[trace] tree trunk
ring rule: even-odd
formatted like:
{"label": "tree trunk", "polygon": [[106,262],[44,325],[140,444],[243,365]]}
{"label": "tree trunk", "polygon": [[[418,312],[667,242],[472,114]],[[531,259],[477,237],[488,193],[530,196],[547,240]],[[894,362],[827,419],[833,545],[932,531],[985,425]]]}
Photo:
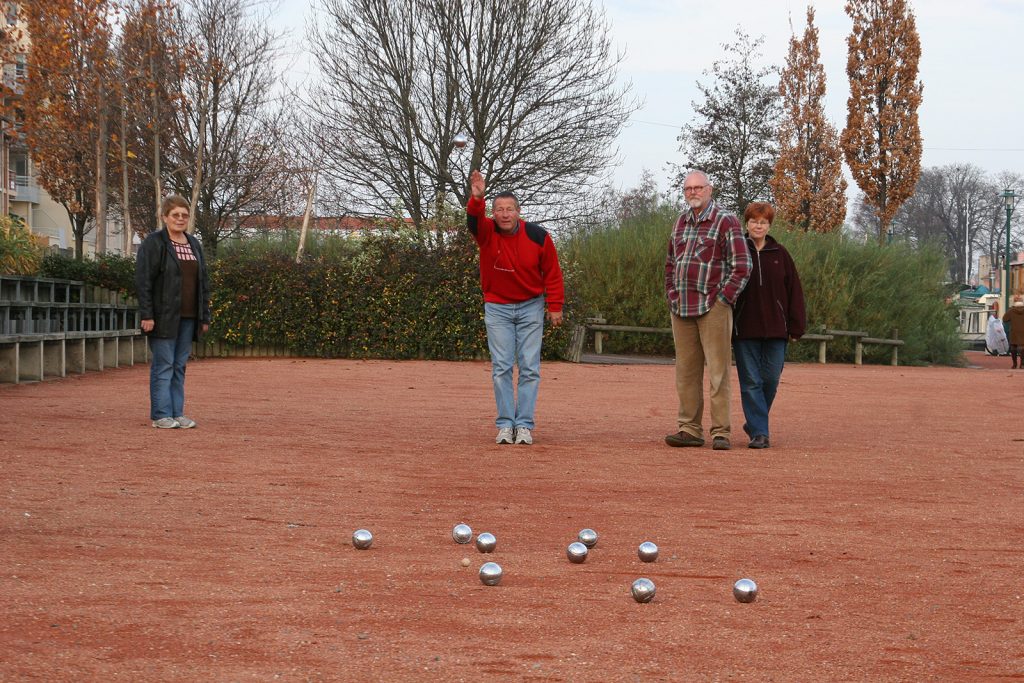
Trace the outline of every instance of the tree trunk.
{"label": "tree trunk", "polygon": [[120,154],[122,170],[122,191],[123,213],[122,241],[123,255],[131,255],[132,239],[133,235],[131,225],[130,197],[129,192],[129,177],[127,139],[127,116],[124,105],[121,110],[120,145]]}
{"label": "tree trunk", "polygon": [[295,262],[298,264],[302,263],[309,223],[312,211],[314,197],[317,185],[317,175],[314,174],[307,197],[306,205],[301,229],[296,258]]}
{"label": "tree trunk", "polygon": [[203,171],[204,153],[206,146],[205,141],[207,122],[207,110],[204,106],[200,111],[197,141],[197,151],[190,204],[190,211],[187,231],[191,233],[195,233],[195,222],[201,184],[204,180]]}
{"label": "tree trunk", "polygon": [[95,212],[96,230],[95,251],[97,255],[107,252],[107,199],[108,191],[107,168],[108,138],[108,111],[104,103],[98,113],[98,127],[96,145],[96,178],[95,197],[96,207]]}

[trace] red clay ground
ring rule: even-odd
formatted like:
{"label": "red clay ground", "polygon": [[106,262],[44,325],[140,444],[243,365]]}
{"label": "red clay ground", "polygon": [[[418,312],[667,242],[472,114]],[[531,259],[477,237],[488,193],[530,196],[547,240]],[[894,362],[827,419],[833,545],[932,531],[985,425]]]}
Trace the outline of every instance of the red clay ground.
{"label": "red clay ground", "polygon": [[[0,520],[0,680],[250,681],[414,680],[713,681],[946,681],[1024,679],[1024,426],[1021,419],[1024,372],[978,354],[971,360],[997,369],[786,366],[770,451],[667,448],[661,438],[675,427],[672,367],[545,364],[534,447],[495,447],[488,363],[206,359],[189,364],[188,413],[201,423],[197,430],[157,432],[146,421],[147,368],[139,367],[0,389],[2,490]],[[451,541],[450,529],[461,520],[498,536],[498,549],[490,558]],[[563,551],[581,527],[597,528],[601,540],[584,565],[569,565]],[[733,581],[753,577],[762,588],[758,602],[743,606],[732,599]],[[651,604],[634,604],[628,586],[640,575],[655,580],[658,594]],[[476,569],[488,558],[502,563],[506,576],[499,587],[481,586]],[[661,560],[643,566],[634,551],[644,539],[659,543]],[[364,526],[376,537],[369,551],[353,550],[349,535]],[[742,422],[734,387],[734,425]]]}

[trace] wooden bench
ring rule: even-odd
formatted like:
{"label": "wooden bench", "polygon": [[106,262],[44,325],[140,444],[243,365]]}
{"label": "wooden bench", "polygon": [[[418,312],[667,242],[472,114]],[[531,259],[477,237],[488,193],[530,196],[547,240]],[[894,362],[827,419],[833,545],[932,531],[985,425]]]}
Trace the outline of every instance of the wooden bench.
{"label": "wooden bench", "polygon": [[830,334],[809,333],[804,335],[799,341],[818,341],[818,363],[822,364],[826,364],[826,352],[827,342],[833,341],[835,337]]}
{"label": "wooden bench", "polygon": [[585,318],[583,323],[575,326],[566,355],[571,362],[580,362],[585,345],[588,331],[594,331],[594,350],[597,355],[603,354],[603,344],[605,333],[610,332],[624,332],[639,333],[672,334],[671,328],[618,325],[607,324],[604,318],[597,317]]}
{"label": "wooden bench", "polygon": [[[819,332],[804,334],[799,341],[818,342],[818,363],[825,364],[827,357],[827,344],[837,338],[845,337],[854,339],[854,364],[863,365],[863,346],[868,345],[877,345],[892,347],[891,365],[898,366],[898,348],[906,343],[898,338],[898,330],[893,330],[891,339],[869,337],[867,332],[846,330],[823,329]],[[594,350],[597,355],[603,354],[603,341],[605,333],[612,332],[672,334],[671,328],[618,325],[608,324],[603,317],[584,318],[584,323],[575,326],[566,355],[571,362],[580,362],[588,331],[594,331]]]}
{"label": "wooden bench", "polygon": [[845,337],[854,339],[854,365],[863,365],[863,346],[868,345],[892,346],[891,365],[898,366],[898,348],[906,343],[898,338],[898,330],[893,330],[893,338],[870,338],[867,332],[846,330],[824,329],[822,333],[805,334],[800,341],[819,341],[818,362],[824,364],[826,360],[826,344],[838,337]]}

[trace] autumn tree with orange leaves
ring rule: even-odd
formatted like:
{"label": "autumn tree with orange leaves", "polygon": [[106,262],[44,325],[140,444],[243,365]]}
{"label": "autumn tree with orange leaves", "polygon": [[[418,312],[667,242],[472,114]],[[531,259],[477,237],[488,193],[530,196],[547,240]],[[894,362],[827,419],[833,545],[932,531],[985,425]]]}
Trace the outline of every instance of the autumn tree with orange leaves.
{"label": "autumn tree with orange leaves", "polygon": [[913,193],[921,171],[922,142],[917,114],[922,98],[923,85],[918,79],[918,65],[921,49],[914,16],[905,0],[848,0],[844,9],[854,22],[848,41],[847,73],[850,83],[847,122],[841,138],[844,156],[855,180],[879,218],[879,242],[885,244],[892,219],[900,207]]}
{"label": "autumn tree with orange leaves", "polygon": [[84,237],[93,227],[96,220],[97,194],[106,192],[97,186],[98,177],[102,186],[106,160],[104,122],[107,103],[105,88],[111,33],[109,20],[111,9],[109,0],[49,0],[44,3],[28,3],[24,10],[31,42],[27,60],[28,75],[22,100],[23,132],[37,168],[39,182],[53,198],[67,210],[75,240],[76,258],[82,258]]}
{"label": "autumn tree with orange leaves", "polygon": [[846,212],[846,182],[842,175],[842,158],[837,131],[825,116],[823,104],[826,90],[826,81],[818,46],[818,30],[814,23],[814,9],[807,7],[807,24],[802,39],[791,36],[787,59],[780,78],[779,91],[782,102],[782,118],[779,128],[779,156],[770,182],[780,217],[805,231],[828,232],[837,230],[842,226]]}

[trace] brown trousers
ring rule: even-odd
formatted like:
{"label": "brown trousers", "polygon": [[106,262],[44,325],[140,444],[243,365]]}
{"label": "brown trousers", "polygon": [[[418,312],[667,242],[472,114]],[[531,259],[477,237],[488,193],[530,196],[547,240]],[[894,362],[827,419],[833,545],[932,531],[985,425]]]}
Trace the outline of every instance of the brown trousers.
{"label": "brown trousers", "polygon": [[672,313],[672,327],[675,350],[676,388],[679,400],[678,429],[694,436],[703,438],[702,418],[704,405],[703,394],[704,367],[706,363],[709,377],[711,410],[711,437],[722,436],[728,438],[730,434],[730,386],[729,375],[731,360],[731,339],[733,312],[730,306],[718,300],[704,316],[682,318]]}

